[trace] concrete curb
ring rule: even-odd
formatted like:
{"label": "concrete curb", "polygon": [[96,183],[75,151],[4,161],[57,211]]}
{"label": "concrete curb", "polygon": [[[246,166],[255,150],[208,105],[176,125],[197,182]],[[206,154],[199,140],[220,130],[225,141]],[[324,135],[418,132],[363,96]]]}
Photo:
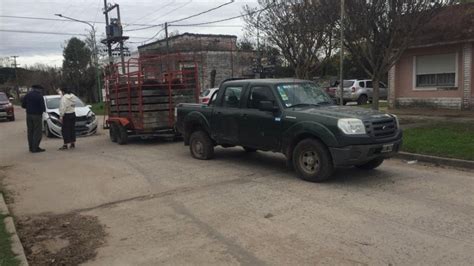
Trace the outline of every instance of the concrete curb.
{"label": "concrete curb", "polygon": [[24,250],[20,240],[17,234],[13,219],[10,215],[8,208],[4,200],[3,194],[0,193],[0,212],[3,214],[9,216],[3,220],[5,224],[7,232],[11,234],[12,250],[14,254],[17,254],[16,258],[20,261],[20,265],[28,266],[28,264]]}
{"label": "concrete curb", "polygon": [[395,157],[400,159],[409,160],[417,160],[421,162],[431,163],[437,165],[448,166],[460,168],[470,169],[474,169],[474,161],[455,159],[433,156],[417,154],[404,152],[399,152]]}

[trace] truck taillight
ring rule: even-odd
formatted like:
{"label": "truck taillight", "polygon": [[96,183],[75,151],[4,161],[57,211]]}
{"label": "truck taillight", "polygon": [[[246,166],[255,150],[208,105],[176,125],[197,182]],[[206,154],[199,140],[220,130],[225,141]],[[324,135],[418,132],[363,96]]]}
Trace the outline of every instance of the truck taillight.
{"label": "truck taillight", "polygon": [[356,90],[356,88],[354,87],[352,87],[352,92],[355,92]]}

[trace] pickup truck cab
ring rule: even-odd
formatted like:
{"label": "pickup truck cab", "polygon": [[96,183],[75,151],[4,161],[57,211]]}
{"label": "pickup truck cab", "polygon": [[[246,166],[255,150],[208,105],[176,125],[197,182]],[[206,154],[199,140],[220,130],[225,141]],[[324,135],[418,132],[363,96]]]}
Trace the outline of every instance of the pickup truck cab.
{"label": "pickup truck cab", "polygon": [[302,179],[317,182],[328,179],[337,167],[355,166],[364,169],[374,169],[383,163],[384,159],[391,157],[399,150],[402,142],[402,133],[396,116],[362,108],[337,106],[325,92],[310,81],[290,79],[255,79],[250,80],[233,80],[222,83],[214,100],[207,104],[180,104],[176,107],[177,123],[177,130],[184,135],[184,145],[189,145],[191,154],[195,158],[204,160],[211,159],[214,155],[214,147],[218,145],[225,147],[242,146],[248,153],[258,150],[280,152],[286,156],[288,164],[293,167]]}

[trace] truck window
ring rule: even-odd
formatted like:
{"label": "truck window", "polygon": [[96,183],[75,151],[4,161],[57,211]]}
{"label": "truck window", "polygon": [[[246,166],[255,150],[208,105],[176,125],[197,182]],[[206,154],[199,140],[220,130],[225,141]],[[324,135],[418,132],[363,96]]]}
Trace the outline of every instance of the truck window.
{"label": "truck window", "polygon": [[240,105],[240,100],[243,87],[227,87],[225,90],[224,95],[223,107],[238,108]]}
{"label": "truck window", "polygon": [[251,109],[258,109],[261,101],[270,101],[274,102],[275,100],[270,88],[266,87],[252,87],[250,91],[249,99],[247,103],[247,107]]}

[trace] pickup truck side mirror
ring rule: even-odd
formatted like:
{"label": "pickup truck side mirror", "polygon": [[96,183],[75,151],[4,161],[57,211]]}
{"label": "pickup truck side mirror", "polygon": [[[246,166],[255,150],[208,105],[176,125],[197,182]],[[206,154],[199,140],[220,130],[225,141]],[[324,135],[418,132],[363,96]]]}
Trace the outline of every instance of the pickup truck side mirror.
{"label": "pickup truck side mirror", "polygon": [[271,101],[260,101],[259,106],[259,110],[263,111],[267,111],[274,112],[278,111],[278,107],[274,105],[275,104]]}

